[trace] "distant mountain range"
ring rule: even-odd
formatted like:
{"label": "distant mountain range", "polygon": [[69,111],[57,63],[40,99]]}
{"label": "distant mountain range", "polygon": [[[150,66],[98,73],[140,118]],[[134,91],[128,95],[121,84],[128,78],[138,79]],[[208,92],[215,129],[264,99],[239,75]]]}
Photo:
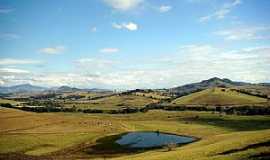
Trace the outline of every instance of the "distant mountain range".
{"label": "distant mountain range", "polygon": [[84,89],[81,89],[73,87],[66,86],[63,86],[59,87],[55,89],[53,89],[54,91],[61,92],[72,92],[81,91]]}
{"label": "distant mountain range", "polygon": [[30,84],[23,84],[21,85],[17,85],[9,87],[0,87],[0,93],[23,93],[28,92],[26,93],[33,92],[41,92],[46,90],[46,88],[37,86],[34,86]]}
{"label": "distant mountain range", "polygon": [[[224,78],[223,79],[216,77],[207,80],[203,80],[203,81],[197,83],[193,83],[173,88],[168,89],[169,92],[179,95],[183,95],[213,87],[224,87],[228,88],[231,87],[252,86],[261,86],[270,87],[270,83],[262,83],[256,84],[241,82],[232,81],[232,80]],[[57,92],[61,93],[66,92],[75,92],[79,91],[94,92],[111,92],[111,90],[94,88],[92,89],[81,89],[73,87],[66,86],[62,86],[54,88],[48,88],[37,86],[36,86],[29,84],[21,84],[23,85],[19,85],[8,87],[0,87],[0,93],[4,94],[7,93],[19,93],[50,92]]]}
{"label": "distant mountain range", "polygon": [[[95,88],[89,89],[81,89],[73,87],[66,86],[62,86],[60,87],[59,87],[55,89],[54,90],[54,91],[59,92],[77,92],[81,91],[90,92],[109,92],[112,90],[102,89]],[[53,89],[48,89],[51,90]]]}
{"label": "distant mountain range", "polygon": [[203,90],[208,88],[219,87],[223,87],[227,88],[232,87],[236,87],[250,85],[254,85],[250,83],[240,82],[230,81],[232,80],[225,78],[223,79],[215,77],[207,80],[203,80],[203,81],[197,83],[193,83],[177,87],[169,89],[169,92],[174,93],[179,95],[183,95],[198,91]]}
{"label": "distant mountain range", "polygon": [[9,93],[30,93],[47,92],[57,92],[61,93],[68,92],[76,92],[80,91],[91,92],[109,92],[112,90],[102,89],[95,88],[91,89],[81,89],[73,87],[66,86],[62,86],[53,88],[48,88],[37,86],[36,86],[29,84],[20,84],[22,85],[18,85],[7,87],[0,87],[0,93],[4,94]]}
{"label": "distant mountain range", "polygon": [[260,83],[259,85],[270,87],[270,83]]}

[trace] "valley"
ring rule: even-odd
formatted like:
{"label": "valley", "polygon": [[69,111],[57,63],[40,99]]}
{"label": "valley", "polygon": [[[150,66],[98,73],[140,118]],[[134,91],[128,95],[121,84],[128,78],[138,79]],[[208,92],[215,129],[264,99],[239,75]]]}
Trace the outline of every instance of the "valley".
{"label": "valley", "polygon": [[[255,95],[240,92],[237,85],[225,86],[223,79],[210,79],[205,89],[192,86],[189,94],[185,90],[185,95],[179,94],[171,89],[153,90],[133,90],[120,92],[79,90],[75,89],[70,90],[33,92],[11,94],[1,99],[0,118],[0,159],[116,159],[129,159],[140,160],[145,158],[154,160],[177,159],[187,160],[196,159],[265,159],[269,158],[270,124],[270,118],[268,114],[269,100],[260,94],[266,94],[264,85],[263,90],[257,89]],[[198,141],[178,147],[174,145],[157,148],[153,150],[137,151],[122,150],[120,146],[116,145],[113,137],[129,132],[150,131],[195,137]],[[241,85],[241,90],[246,85]],[[233,109],[234,112],[227,112]]]}

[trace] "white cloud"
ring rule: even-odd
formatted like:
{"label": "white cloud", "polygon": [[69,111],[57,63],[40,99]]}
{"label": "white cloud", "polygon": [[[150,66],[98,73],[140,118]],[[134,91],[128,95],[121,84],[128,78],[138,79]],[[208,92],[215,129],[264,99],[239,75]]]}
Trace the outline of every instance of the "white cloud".
{"label": "white cloud", "polygon": [[122,29],[124,27],[120,24],[114,23],[113,22],[112,27],[118,29]]}
{"label": "white cloud", "polygon": [[18,65],[33,64],[37,64],[41,63],[41,61],[26,59],[18,59],[4,58],[5,59],[0,59],[0,65]]}
{"label": "white cloud", "polygon": [[208,21],[213,17],[210,15],[206,16],[204,16],[199,18],[199,22],[204,22]]}
{"label": "white cloud", "polygon": [[231,5],[229,4],[231,6],[235,6],[241,4],[243,2],[240,0],[234,0],[234,1]]}
{"label": "white cloud", "polygon": [[40,74],[37,76],[33,76],[32,79],[35,83],[44,85],[45,86],[59,86],[66,85],[73,86],[77,86],[77,87],[82,85],[86,86],[89,81],[88,81],[84,78],[86,77],[79,74],[73,73],[48,73],[44,74]]}
{"label": "white cloud", "polygon": [[217,51],[216,48],[212,47],[214,46],[208,45],[184,45],[179,47],[180,51],[183,51],[194,54],[195,53],[199,55],[202,54],[206,54],[211,53]]}
{"label": "white cloud", "polygon": [[31,73],[29,71],[21,69],[11,68],[0,68],[0,73],[2,74],[9,73],[20,74]]}
{"label": "white cloud", "polygon": [[230,3],[225,3],[221,8],[217,10],[213,13],[209,15],[205,16],[199,18],[199,22],[206,22],[212,19],[223,19],[230,13],[232,9],[238,5],[240,5],[242,3],[241,0],[234,0]]}
{"label": "white cloud", "polygon": [[4,81],[0,79],[0,85],[4,85],[6,83]]}
{"label": "white cloud", "polygon": [[52,47],[42,48],[38,51],[41,53],[48,54],[58,54],[62,53],[67,49],[63,46],[55,46],[57,47]]}
{"label": "white cloud", "polygon": [[109,70],[107,69],[112,69],[113,64],[115,64],[115,62],[110,60],[94,58],[83,58],[79,59],[75,61],[76,67],[78,70],[82,72],[83,71],[95,71],[95,73],[98,71]]}
{"label": "white cloud", "polygon": [[124,11],[130,10],[134,9],[143,3],[144,0],[104,0],[105,3],[111,7],[117,10]]}
{"label": "white cloud", "polygon": [[6,85],[22,83],[29,83],[39,85],[51,86],[66,85],[85,88],[85,87],[114,88],[123,88],[127,89],[138,88],[159,88],[177,86],[188,83],[196,82],[201,80],[210,78],[215,76],[223,78],[228,78],[239,81],[256,82],[270,82],[270,46],[258,46],[233,50],[228,50],[224,48],[210,45],[203,45],[193,44],[179,47],[179,51],[173,54],[167,54],[167,57],[165,61],[159,61],[166,58],[160,57],[142,60],[139,63],[129,64],[137,67],[130,68],[125,64],[123,68],[123,62],[117,62],[106,59],[94,58],[84,58],[76,60],[74,64],[75,70],[71,70],[68,72],[57,73],[43,72],[33,73],[29,71],[21,71],[20,69],[10,68],[1,69],[0,80]]}
{"label": "white cloud", "polygon": [[127,22],[129,23],[120,23],[122,24],[114,23],[113,22],[112,27],[118,29],[126,29],[132,31],[136,31],[138,29],[138,25],[137,24],[132,22]]}
{"label": "white cloud", "polygon": [[261,82],[270,80],[270,71],[266,68],[270,68],[270,56],[269,58],[270,47],[261,47],[245,48],[231,51],[227,51],[223,48],[215,47],[207,45],[193,45],[192,47],[181,51],[186,54],[183,61],[179,61],[178,66],[180,70],[178,70],[179,73],[186,72],[181,76],[185,77],[185,73],[195,76],[198,76],[194,79],[205,79],[214,76],[232,78],[230,79],[236,80],[252,82]]}
{"label": "white cloud", "polygon": [[97,27],[93,27],[89,30],[91,30],[91,32],[97,32]]}
{"label": "white cloud", "polygon": [[[115,70],[115,66],[117,63],[116,61],[108,60],[110,59],[96,58],[82,58],[75,61],[75,72],[77,75],[78,73],[82,80],[83,78],[83,82],[79,82],[76,84],[82,85],[82,83],[86,83],[86,85],[90,85],[88,84],[94,85],[91,87],[103,87],[101,88],[108,87],[101,81],[106,81],[103,79],[109,78],[108,75],[109,74],[115,72],[119,72]],[[80,81],[80,79],[77,80]]]}
{"label": "white cloud", "polygon": [[129,30],[134,31],[138,29],[138,25],[134,23],[130,22],[126,24],[123,24],[123,26]]}
{"label": "white cloud", "polygon": [[248,26],[246,27],[240,27],[224,30],[222,30],[214,32],[214,34],[222,37],[226,40],[254,40],[265,39],[269,39],[270,37],[269,30],[270,32],[270,27],[260,26],[251,27],[253,26]]}
{"label": "white cloud", "polygon": [[119,52],[119,49],[117,48],[104,48],[102,49],[98,52],[105,53],[114,53]]}
{"label": "white cloud", "polygon": [[225,16],[231,12],[231,9],[227,8],[223,8],[215,12],[213,16],[217,18],[217,19],[221,19],[225,18]]}
{"label": "white cloud", "polygon": [[159,12],[164,13],[170,11],[172,8],[172,6],[166,5],[161,5],[159,8]]}
{"label": "white cloud", "polygon": [[[77,76],[64,74],[65,75],[55,75],[48,80],[45,74],[43,78],[56,84],[59,83],[67,83],[70,85],[79,85],[83,86],[91,84],[92,87],[115,88],[157,88],[170,87],[198,81],[216,76],[221,78],[224,77],[239,81],[258,82],[270,81],[270,54],[269,56],[270,46],[262,47],[245,48],[237,50],[232,50],[226,51],[224,48],[216,47],[209,45],[187,45],[180,47],[179,52],[174,55],[169,55],[170,61],[163,62],[157,61],[155,65],[151,68],[145,69],[133,69],[115,70],[111,68],[114,62],[98,59],[81,59],[77,62],[85,67],[79,67],[92,72],[92,74],[85,74],[85,72],[75,72]],[[105,68],[111,69],[108,71],[101,71]],[[94,72],[97,70],[101,72],[98,73]],[[158,66],[163,66],[160,68],[156,67]]]}

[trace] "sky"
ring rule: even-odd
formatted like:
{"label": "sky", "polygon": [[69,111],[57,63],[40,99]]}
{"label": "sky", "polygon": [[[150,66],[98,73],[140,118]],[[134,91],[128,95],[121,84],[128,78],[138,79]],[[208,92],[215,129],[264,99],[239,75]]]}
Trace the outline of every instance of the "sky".
{"label": "sky", "polygon": [[255,83],[270,82],[270,0],[134,0],[44,0],[40,1],[34,0],[0,0],[0,86],[8,86],[27,83],[47,87],[53,87],[65,85],[82,88],[132,89],[139,88],[169,88],[214,77],[227,78],[237,81],[243,81]]}

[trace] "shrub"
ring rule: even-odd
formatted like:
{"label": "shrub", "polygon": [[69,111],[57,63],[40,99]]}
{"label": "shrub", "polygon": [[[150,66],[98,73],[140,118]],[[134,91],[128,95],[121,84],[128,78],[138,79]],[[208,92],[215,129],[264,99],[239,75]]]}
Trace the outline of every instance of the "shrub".
{"label": "shrub", "polygon": [[9,103],[1,103],[0,106],[8,108],[13,108],[13,106]]}
{"label": "shrub", "polygon": [[177,144],[172,142],[168,144],[164,147],[168,150],[166,151],[171,151],[175,149],[177,146]]}

